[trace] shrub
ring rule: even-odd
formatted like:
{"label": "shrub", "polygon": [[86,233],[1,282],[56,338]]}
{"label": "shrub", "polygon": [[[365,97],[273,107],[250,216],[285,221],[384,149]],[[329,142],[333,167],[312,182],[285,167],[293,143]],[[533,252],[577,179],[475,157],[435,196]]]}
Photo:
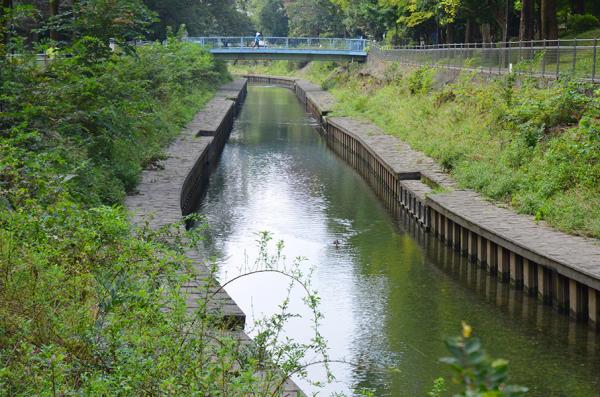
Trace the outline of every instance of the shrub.
{"label": "shrub", "polygon": [[[5,175],[2,195],[18,207],[16,193],[40,200],[51,199],[43,194],[50,194],[47,188],[65,189],[80,201],[91,205],[120,203],[126,192],[135,186],[142,165],[159,155],[162,147],[176,134],[191,115],[209,97],[211,89],[227,76],[223,65],[215,62],[209,52],[191,44],[172,42],[165,46],[155,45],[140,47],[135,57],[111,54],[96,38],[88,37],[76,42],[74,46],[63,51],[67,57],[58,58],[41,71],[33,59],[22,62],[7,61],[2,65],[3,111],[0,120],[0,127],[3,131],[1,150],[6,151],[6,156],[14,157],[14,167],[2,171],[16,174],[9,178]],[[62,184],[57,182],[63,177],[70,182]],[[16,172],[22,167],[29,167],[26,172]],[[37,175],[47,175],[44,182]]]}
{"label": "shrub", "polygon": [[425,94],[429,92],[433,87],[435,73],[433,69],[428,67],[421,67],[408,74],[406,78],[407,86],[411,94]]}
{"label": "shrub", "polygon": [[569,17],[567,23],[567,28],[569,32],[576,33],[582,33],[599,27],[600,25],[598,18],[591,14],[583,14],[585,15],[574,14]]}
{"label": "shrub", "polygon": [[449,365],[455,374],[454,382],[465,387],[465,392],[454,396],[475,397],[493,396],[498,397],[515,397],[522,396],[529,390],[524,387],[507,384],[508,376],[508,361],[500,359],[491,359],[483,349],[480,340],[472,335],[472,328],[464,322],[462,336],[446,339],[446,346],[453,356],[444,358],[441,361]]}

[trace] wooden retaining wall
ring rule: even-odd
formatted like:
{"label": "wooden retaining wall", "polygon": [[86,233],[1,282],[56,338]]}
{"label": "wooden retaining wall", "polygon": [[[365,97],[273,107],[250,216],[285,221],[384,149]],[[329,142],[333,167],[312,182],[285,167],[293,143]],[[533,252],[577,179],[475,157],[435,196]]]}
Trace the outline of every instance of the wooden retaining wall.
{"label": "wooden retaining wall", "polygon": [[263,76],[247,76],[250,83],[276,84],[291,88],[310,114],[321,123],[322,130],[330,147],[360,173],[382,199],[393,208],[402,208],[427,233],[438,238],[448,246],[466,256],[481,268],[493,275],[498,283],[510,283],[513,289],[537,297],[543,302],[570,316],[575,320],[588,322],[595,330],[600,329],[600,246],[598,241],[564,234],[536,222],[530,217],[520,215],[489,202],[474,192],[458,188],[452,179],[430,159],[369,123],[351,119],[328,117],[335,103],[331,96],[314,84],[299,79]]}

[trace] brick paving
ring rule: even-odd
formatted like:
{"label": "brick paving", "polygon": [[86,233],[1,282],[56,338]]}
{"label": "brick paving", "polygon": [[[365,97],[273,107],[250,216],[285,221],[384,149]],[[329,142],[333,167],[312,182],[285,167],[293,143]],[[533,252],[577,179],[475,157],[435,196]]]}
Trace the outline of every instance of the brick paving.
{"label": "brick paving", "polygon": [[[182,220],[182,190],[187,185],[192,185],[197,181],[189,179],[192,174],[200,172],[203,165],[198,162],[209,153],[214,140],[214,136],[221,127],[235,103],[223,96],[232,93],[231,87],[236,85],[229,84],[226,90],[213,98],[193,119],[166,151],[166,158],[158,163],[150,170],[144,170],[135,195],[128,196],[125,201],[125,205],[132,215],[132,223],[140,225],[146,223],[154,229],[176,224]],[[233,323],[243,325],[246,316],[223,289],[214,298],[211,305],[214,310],[221,310],[225,318]],[[191,249],[186,251],[186,255],[193,261],[197,275],[197,280],[189,285],[190,298],[203,293],[202,286],[207,278],[211,276],[209,271],[199,253]],[[197,185],[186,189],[198,189]],[[237,88],[242,82],[237,81]],[[196,306],[191,302],[192,309]],[[237,99],[239,93],[234,95]]]}
{"label": "brick paving", "polygon": [[451,189],[457,186],[451,177],[444,173],[436,162],[422,153],[413,149],[407,144],[396,137],[387,134],[372,123],[347,117],[332,117],[327,119],[327,122],[349,134],[358,140],[395,173],[400,180],[409,179],[419,179],[423,176],[445,188]]}
{"label": "brick paving", "polygon": [[[206,181],[201,179],[208,176],[212,161],[221,149],[217,142],[223,139],[222,134],[230,132],[224,130],[236,104],[240,107],[245,95],[246,79],[238,79],[221,87],[215,95],[184,129],[181,134],[167,149],[165,158],[148,170],[144,170],[136,194],[128,196],[125,201],[125,206],[131,214],[131,221],[137,225],[148,224],[153,230],[182,222],[182,212],[191,213],[192,204],[188,201],[198,199],[200,195],[200,188]],[[205,288],[213,276],[206,265],[206,259],[196,249],[186,249],[185,253],[194,265],[197,277],[185,285],[188,298],[188,308],[191,312],[199,307],[199,302],[205,299],[207,295],[215,295],[210,299],[209,309],[222,315],[227,326],[235,332],[238,340],[245,344],[252,343],[250,338],[244,333],[245,315],[227,292],[211,281],[211,288]],[[282,397],[306,396],[293,381],[287,380]]]}
{"label": "brick paving", "polygon": [[456,222],[468,225],[470,229],[504,247],[534,262],[556,270],[560,273],[595,289],[600,291],[600,244],[598,240],[574,236],[563,233],[535,221],[532,217],[518,214],[511,210],[500,207],[486,200],[476,193],[471,191],[455,191],[450,193],[428,195],[428,202],[429,206]]}

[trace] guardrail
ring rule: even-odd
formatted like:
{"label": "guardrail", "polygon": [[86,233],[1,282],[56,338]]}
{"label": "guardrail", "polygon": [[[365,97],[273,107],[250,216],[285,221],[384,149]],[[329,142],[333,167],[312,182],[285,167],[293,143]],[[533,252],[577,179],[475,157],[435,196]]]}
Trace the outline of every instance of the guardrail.
{"label": "guardrail", "polygon": [[[294,50],[333,50],[359,52],[366,52],[366,39],[360,39],[331,38],[293,37],[262,37],[260,41],[259,47],[271,49]],[[186,41],[196,43],[209,48],[230,49],[234,51],[241,48],[250,48],[255,47],[255,37],[248,36],[242,37],[190,37],[183,39]]]}
{"label": "guardrail", "polygon": [[375,43],[371,44],[370,54],[385,61],[394,61],[406,64],[424,66],[428,65],[453,69],[475,70],[495,74],[503,74],[511,71],[520,74],[549,78],[556,78],[567,74],[580,79],[593,82],[600,82],[600,67],[598,63],[598,49],[599,39],[572,39],[570,40],[549,40],[484,43],[451,44],[396,47],[382,46]]}

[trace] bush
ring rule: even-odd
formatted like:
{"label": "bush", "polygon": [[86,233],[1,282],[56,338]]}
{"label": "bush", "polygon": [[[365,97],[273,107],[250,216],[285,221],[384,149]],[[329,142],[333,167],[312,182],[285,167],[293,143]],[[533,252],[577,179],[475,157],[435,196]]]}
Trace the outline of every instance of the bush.
{"label": "bush", "polygon": [[517,397],[525,395],[529,389],[520,386],[507,384],[508,378],[508,361],[501,359],[491,359],[483,349],[480,339],[473,336],[471,327],[463,322],[463,331],[461,336],[446,339],[446,346],[452,356],[440,360],[449,365],[455,374],[454,383],[459,384],[465,388],[464,393],[454,395],[458,397]]}
{"label": "bush", "polygon": [[599,27],[600,25],[598,18],[591,14],[583,14],[585,15],[574,14],[569,17],[567,23],[567,28],[569,32],[574,33],[582,33]]}
{"label": "bush", "polygon": [[152,45],[139,48],[135,56],[123,56],[111,54],[98,39],[85,37],[63,51],[66,56],[55,60],[41,71],[33,59],[22,62],[6,61],[2,67],[3,111],[0,119],[3,159],[12,162],[12,166],[2,169],[2,195],[17,208],[23,199],[54,200],[48,196],[64,189],[75,199],[89,205],[108,204],[119,204],[127,191],[134,189],[141,167],[160,154],[163,146],[179,132],[181,127],[208,98],[212,89],[227,77],[224,65],[215,62],[208,52],[192,44],[172,42],[165,46]]}
{"label": "bush", "polygon": [[435,73],[433,69],[428,67],[422,67],[415,70],[408,74],[406,78],[407,86],[411,94],[425,94],[429,92],[433,87],[434,77]]}
{"label": "bush", "polygon": [[516,211],[533,215],[564,232],[595,237],[600,237],[599,189],[600,185],[600,93],[591,85],[574,80],[563,79],[543,88],[538,87],[534,81],[518,79],[514,74],[483,84],[467,74],[438,89],[433,85],[435,70],[430,68],[412,69],[403,75],[396,65],[392,65],[382,81],[366,81],[363,70],[347,69],[342,78],[330,79],[329,87],[340,103],[336,114],[370,119],[388,133],[396,136],[435,159],[443,168],[454,176],[461,186],[479,191],[488,197],[512,205]]}

